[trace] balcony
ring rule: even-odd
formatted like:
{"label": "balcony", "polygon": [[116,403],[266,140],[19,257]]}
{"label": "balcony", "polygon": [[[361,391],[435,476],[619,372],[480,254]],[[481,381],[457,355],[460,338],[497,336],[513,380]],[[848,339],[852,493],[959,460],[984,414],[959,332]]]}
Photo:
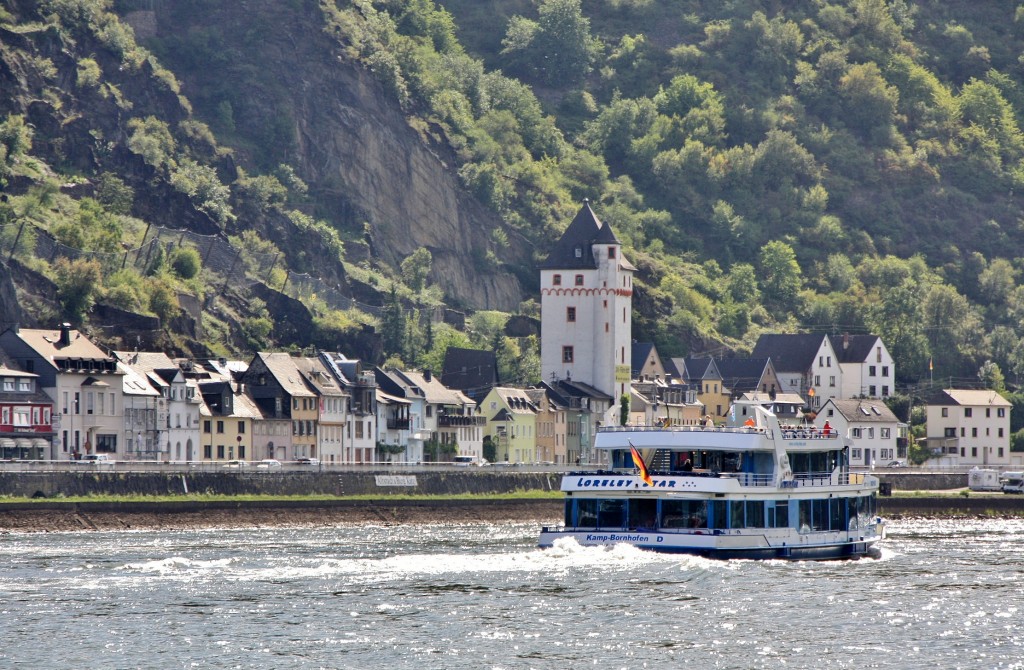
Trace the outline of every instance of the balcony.
{"label": "balcony", "polygon": [[439,415],[437,419],[439,427],[454,427],[477,426],[484,426],[486,423],[486,417],[482,416],[445,415]]}
{"label": "balcony", "polygon": [[401,419],[387,418],[387,429],[392,430],[408,430],[410,427],[410,419]]}

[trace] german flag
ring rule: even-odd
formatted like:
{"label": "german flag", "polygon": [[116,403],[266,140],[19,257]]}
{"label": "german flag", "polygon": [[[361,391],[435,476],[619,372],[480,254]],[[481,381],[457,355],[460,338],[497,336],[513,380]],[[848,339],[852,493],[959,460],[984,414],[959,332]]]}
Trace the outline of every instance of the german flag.
{"label": "german flag", "polygon": [[643,459],[638,450],[630,443],[631,456],[635,466],[639,469],[639,477],[649,486],[653,486],[653,481],[647,469]]}

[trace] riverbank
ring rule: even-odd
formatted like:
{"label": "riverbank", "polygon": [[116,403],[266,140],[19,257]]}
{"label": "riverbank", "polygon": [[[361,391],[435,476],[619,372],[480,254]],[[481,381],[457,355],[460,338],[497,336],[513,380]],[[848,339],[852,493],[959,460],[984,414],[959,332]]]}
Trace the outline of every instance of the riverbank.
{"label": "riverbank", "polygon": [[0,503],[0,532],[57,532],[135,530],[185,530],[207,528],[320,527],[347,524],[372,525],[428,524],[433,523],[449,524],[516,521],[558,522],[562,512],[562,500],[510,499],[481,499],[393,500],[372,500],[293,501],[285,500],[238,501],[124,502],[78,502]]}
{"label": "riverbank", "polygon": [[[282,499],[243,500],[208,500],[96,502],[0,502],[0,533],[23,532],[125,531],[136,530],[183,530],[214,528],[320,527],[340,525],[459,524],[515,521],[554,525],[561,520],[563,505],[561,498],[540,499],[522,498],[458,498],[390,499],[382,497],[373,499],[294,500]],[[967,496],[937,493],[930,495],[918,494],[879,498],[879,514],[890,519],[913,517],[958,518],[1004,518],[1024,516],[1024,497],[998,494]]]}

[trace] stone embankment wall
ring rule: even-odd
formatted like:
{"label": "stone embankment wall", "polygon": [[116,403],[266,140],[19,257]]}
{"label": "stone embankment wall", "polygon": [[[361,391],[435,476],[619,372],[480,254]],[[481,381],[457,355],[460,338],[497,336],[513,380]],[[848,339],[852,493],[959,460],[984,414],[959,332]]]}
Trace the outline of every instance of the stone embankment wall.
{"label": "stone embankment wall", "polygon": [[454,471],[405,473],[383,472],[291,472],[258,471],[254,472],[132,473],[103,472],[91,470],[87,472],[0,472],[0,496],[47,498],[94,495],[180,495],[184,494],[265,495],[285,496],[318,494],[339,496],[413,494],[424,495],[499,494],[527,490],[559,490],[562,473]]}

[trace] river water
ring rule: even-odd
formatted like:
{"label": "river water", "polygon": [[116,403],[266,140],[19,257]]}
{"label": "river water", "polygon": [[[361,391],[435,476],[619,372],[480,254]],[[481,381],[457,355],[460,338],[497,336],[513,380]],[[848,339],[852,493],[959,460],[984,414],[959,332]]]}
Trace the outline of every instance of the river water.
{"label": "river water", "polygon": [[1024,668],[1024,520],[982,521],[895,521],[877,557],[843,562],[722,561],[642,552],[623,546],[608,549],[561,545],[549,550],[535,550],[536,524],[407,525],[387,527],[26,534],[0,535],[0,668],[487,668],[802,668]]}

